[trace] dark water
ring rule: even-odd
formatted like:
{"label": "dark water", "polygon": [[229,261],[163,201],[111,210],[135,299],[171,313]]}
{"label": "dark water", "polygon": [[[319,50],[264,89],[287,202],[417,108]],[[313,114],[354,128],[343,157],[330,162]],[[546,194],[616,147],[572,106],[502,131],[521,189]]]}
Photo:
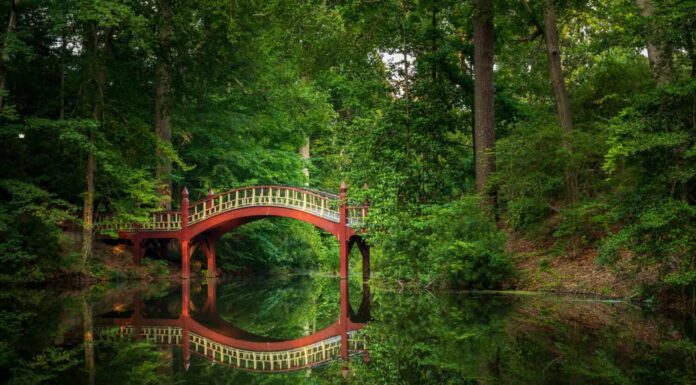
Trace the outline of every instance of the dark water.
{"label": "dark water", "polygon": [[296,276],[235,281],[144,284],[139,287],[94,288],[84,292],[64,292],[48,290],[3,290],[0,294],[0,381],[15,384],[253,384],[484,384],[696,384],[696,343],[692,321],[675,314],[662,314],[621,302],[604,302],[582,298],[536,295],[449,293],[399,293],[350,281],[347,285],[334,278],[319,276]]}

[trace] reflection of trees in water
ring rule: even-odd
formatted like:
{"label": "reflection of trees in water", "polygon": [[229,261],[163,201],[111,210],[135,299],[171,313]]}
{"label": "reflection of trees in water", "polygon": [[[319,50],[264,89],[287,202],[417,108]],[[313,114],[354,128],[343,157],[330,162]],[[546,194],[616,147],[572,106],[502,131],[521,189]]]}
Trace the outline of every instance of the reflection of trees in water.
{"label": "reflection of trees in water", "polygon": [[[444,383],[537,384],[677,384],[696,383],[695,343],[692,329],[685,329],[681,323],[622,304],[580,301],[575,298],[503,296],[463,294],[399,294],[382,291],[377,293],[368,330],[371,362],[365,365],[360,358],[350,360],[351,382],[355,384],[440,384]],[[13,376],[16,383],[88,383],[88,363],[81,338],[84,330],[82,294],[62,296],[49,292],[8,290],[1,294],[0,323],[0,379],[3,383]],[[194,357],[187,373],[174,363],[181,362],[181,349],[125,340],[95,340],[95,384],[160,383],[329,384],[343,383],[341,362],[311,369],[311,378],[306,380],[309,370],[279,374],[251,373],[211,364],[206,358]],[[330,295],[332,284],[311,278],[296,278],[273,285],[254,282],[235,283],[236,288],[219,290],[218,301],[233,309],[249,311],[281,309],[279,301],[306,301],[312,305],[294,307],[298,314],[288,310],[284,319],[301,328],[305,320],[329,309],[337,309],[338,297]],[[144,296],[145,305],[167,310],[182,299],[175,295]],[[110,306],[97,297],[84,296],[94,315],[109,310]],[[224,297],[240,290],[258,292],[232,300]],[[357,308],[359,285],[351,285],[352,305]],[[110,302],[130,303],[126,294],[111,297]],[[202,306],[204,298],[192,296],[198,307]],[[268,320],[267,330],[278,330]],[[256,318],[248,316],[244,322],[253,322]]]}
{"label": "reflection of trees in water", "polygon": [[284,278],[279,281],[275,279],[249,280],[219,286],[217,310],[222,318],[251,333],[282,339],[289,339],[311,334],[333,323],[339,315],[339,281],[334,278],[328,278],[304,276],[293,276]]}
{"label": "reflection of trees in water", "polygon": [[657,315],[644,314],[628,305],[580,301],[569,298],[454,295],[402,295],[382,293],[373,308],[373,322],[369,325],[371,364],[356,371],[357,382],[368,384],[378,380],[382,383],[430,384],[453,383],[548,384],[584,383],[599,384],[649,384],[696,383],[696,344],[673,330],[674,325]]}

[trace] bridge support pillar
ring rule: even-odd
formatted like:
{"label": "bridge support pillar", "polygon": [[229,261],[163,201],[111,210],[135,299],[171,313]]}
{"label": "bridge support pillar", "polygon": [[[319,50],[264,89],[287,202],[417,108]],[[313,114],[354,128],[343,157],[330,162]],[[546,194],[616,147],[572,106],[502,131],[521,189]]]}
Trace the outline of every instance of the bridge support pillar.
{"label": "bridge support pillar", "polygon": [[209,236],[201,241],[201,248],[206,256],[207,262],[207,277],[211,278],[218,276],[217,272],[216,261],[216,251],[215,246],[216,238],[213,236]]}
{"label": "bridge support pillar", "polygon": [[340,204],[339,209],[339,235],[338,237],[340,245],[340,279],[347,279],[348,275],[348,259],[350,248],[350,243],[348,238],[347,240],[347,204],[346,200],[347,186],[343,181],[340,188],[339,201]]}
{"label": "bridge support pillar", "polygon": [[348,261],[349,251],[349,242],[346,240],[340,240],[340,278],[345,280],[348,276],[348,265],[349,259]]}
{"label": "bridge support pillar", "polygon": [[181,279],[190,279],[190,259],[189,240],[181,240],[181,257],[182,261],[181,272]]}

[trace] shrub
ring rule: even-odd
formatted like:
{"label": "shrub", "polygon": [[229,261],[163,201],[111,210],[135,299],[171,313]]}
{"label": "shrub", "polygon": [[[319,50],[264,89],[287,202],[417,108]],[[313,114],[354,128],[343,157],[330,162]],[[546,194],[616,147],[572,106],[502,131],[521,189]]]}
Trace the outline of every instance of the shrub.
{"label": "shrub", "polygon": [[381,231],[378,246],[383,248],[381,265],[386,276],[428,284],[438,281],[447,286],[475,288],[495,288],[512,272],[512,265],[504,251],[505,235],[496,228],[494,220],[478,197],[467,197],[447,204],[427,206],[420,215],[399,214],[387,218]]}

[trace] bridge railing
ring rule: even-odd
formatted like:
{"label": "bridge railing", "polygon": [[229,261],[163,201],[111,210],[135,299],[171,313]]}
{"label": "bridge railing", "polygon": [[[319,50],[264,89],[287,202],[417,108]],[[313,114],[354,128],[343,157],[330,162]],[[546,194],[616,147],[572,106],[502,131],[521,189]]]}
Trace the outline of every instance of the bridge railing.
{"label": "bridge railing", "polygon": [[338,208],[340,204],[338,198],[296,188],[279,186],[256,186],[252,187],[236,189],[211,196],[196,202],[189,206],[189,223],[192,224],[223,212],[245,207],[264,206],[286,207],[308,212],[332,221],[339,221],[339,215]]}
{"label": "bridge railing", "polygon": [[[255,186],[235,189],[209,196],[205,198],[194,202],[188,206],[187,213],[188,224],[194,224],[221,213],[247,207],[284,207],[310,213],[333,222],[339,222],[341,200],[337,195],[292,187],[282,186]],[[137,229],[144,231],[179,231],[182,227],[182,211],[165,211],[151,214],[151,218],[146,222],[136,225],[131,222],[105,217],[98,217],[95,221],[95,229],[103,231],[131,231]],[[349,227],[358,227],[363,225],[367,216],[367,205],[363,206],[348,206],[346,222]]]}
{"label": "bridge railing", "polygon": [[367,217],[368,208],[365,204],[365,206],[347,206],[347,225],[350,227],[358,227],[363,226]]}
{"label": "bridge railing", "polygon": [[150,214],[150,218],[148,221],[136,224],[131,221],[122,220],[106,216],[99,216],[95,218],[94,224],[94,229],[102,231],[125,231],[137,229],[147,231],[173,231],[180,230],[182,225],[181,214],[179,211],[169,211],[165,212],[159,212]]}

